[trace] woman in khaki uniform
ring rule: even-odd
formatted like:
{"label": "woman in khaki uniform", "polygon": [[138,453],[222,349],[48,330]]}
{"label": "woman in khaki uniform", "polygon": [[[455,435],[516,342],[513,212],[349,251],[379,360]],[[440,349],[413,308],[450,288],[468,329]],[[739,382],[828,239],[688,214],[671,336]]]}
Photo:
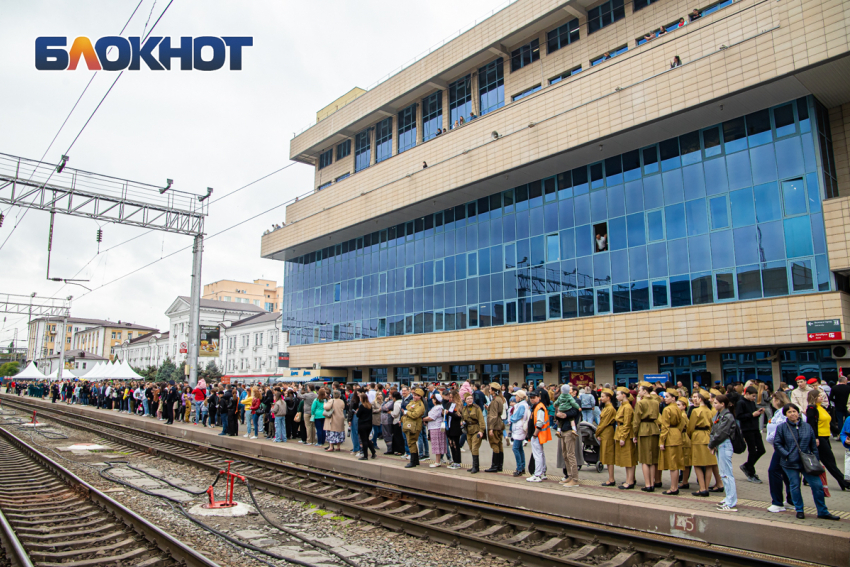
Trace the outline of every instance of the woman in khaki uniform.
{"label": "woman in khaki uniform", "polygon": [[613,398],[614,394],[612,390],[605,388],[600,392],[600,401],[602,408],[599,425],[597,426],[596,435],[600,442],[599,457],[599,462],[607,466],[608,470],[608,482],[602,484],[602,486],[611,487],[615,486],[616,482],[614,476],[615,454],[615,443],[614,439],[616,418],[617,413],[611,402]]}
{"label": "woman in khaki uniform", "polygon": [[679,495],[679,470],[683,468],[684,461],[682,448],[681,413],[676,403],[677,390],[671,389],[665,392],[665,398],[666,404],[660,418],[661,424],[659,438],[659,456],[658,469],[670,471],[671,482],[669,491],[662,492],[666,495]]}
{"label": "woman in khaki uniform", "polygon": [[680,424],[680,428],[682,432],[683,467],[679,482],[678,489],[689,489],[689,479],[692,465],[691,450],[691,442],[690,437],[687,432],[689,423],[689,418],[687,414],[689,403],[687,397],[679,397],[677,401],[677,405],[681,413]]}
{"label": "woman in khaki uniform", "polygon": [[419,465],[419,458],[417,442],[422,428],[426,408],[422,400],[424,396],[424,391],[420,389],[413,390],[413,399],[403,411],[402,424],[402,429],[406,438],[410,455],[410,461],[404,468],[415,467]]}
{"label": "woman in khaki uniform", "polygon": [[632,425],[633,433],[633,439],[638,446],[638,460],[642,465],[645,486],[641,490],[645,492],[654,492],[655,484],[655,477],[658,461],[658,444],[659,428],[657,422],[659,415],[659,405],[652,397],[653,388],[649,382],[640,382],[638,392],[638,401],[635,406]]}
{"label": "woman in khaki uniform", "polygon": [[706,478],[705,467],[717,467],[716,458],[708,448],[709,439],[712,422],[712,414],[708,406],[708,397],[701,392],[694,394],[694,400],[697,405],[693,410],[690,417],[687,433],[691,441],[691,455],[692,465],[695,469],[700,491],[691,494],[700,497],[708,497],[709,493]]}
{"label": "woman in khaki uniform", "polygon": [[466,426],[467,430],[467,437],[472,455],[473,463],[470,473],[479,473],[479,451],[482,439],[486,431],[486,424],[483,413],[479,407],[474,403],[472,394],[467,394],[466,399],[466,404],[462,412],[462,419]]}
{"label": "woman in khaki uniform", "polygon": [[615,466],[625,467],[627,475],[626,483],[617,487],[621,489],[626,490],[635,488],[635,469],[637,462],[637,449],[633,439],[633,432],[632,427],[634,410],[629,402],[629,390],[624,387],[618,387],[616,396],[619,404],[615,419],[616,427],[614,436]]}

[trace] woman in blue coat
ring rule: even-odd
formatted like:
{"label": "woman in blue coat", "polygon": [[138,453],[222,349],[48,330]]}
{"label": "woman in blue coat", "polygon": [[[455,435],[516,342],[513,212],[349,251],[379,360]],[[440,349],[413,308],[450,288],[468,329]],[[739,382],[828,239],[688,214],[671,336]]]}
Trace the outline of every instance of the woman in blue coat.
{"label": "woman in blue coat", "polygon": [[800,489],[800,474],[804,476],[811,488],[819,519],[840,520],[838,516],[833,515],[828,511],[825,502],[823,485],[819,475],[812,475],[805,472],[800,453],[814,454],[817,458],[817,439],[811,426],[801,420],[799,409],[795,404],[789,403],[782,408],[787,420],[778,427],[774,441],[774,448],[779,454],[781,459],[780,464],[790,480],[792,500],[796,510],[797,519],[804,519],[803,501]]}

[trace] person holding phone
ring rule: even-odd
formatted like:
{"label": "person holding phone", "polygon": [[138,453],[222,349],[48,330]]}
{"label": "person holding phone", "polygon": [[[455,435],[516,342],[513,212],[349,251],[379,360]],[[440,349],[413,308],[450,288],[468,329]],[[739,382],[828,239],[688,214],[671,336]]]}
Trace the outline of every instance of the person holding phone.
{"label": "person holding phone", "polygon": [[759,408],[757,404],[758,389],[754,386],[747,386],[742,397],[737,401],[735,413],[748,449],[748,456],[747,461],[739,466],[749,481],[755,483],[762,483],[755,471],[755,464],[766,452],[759,429],[760,418],[766,412],[764,407]]}

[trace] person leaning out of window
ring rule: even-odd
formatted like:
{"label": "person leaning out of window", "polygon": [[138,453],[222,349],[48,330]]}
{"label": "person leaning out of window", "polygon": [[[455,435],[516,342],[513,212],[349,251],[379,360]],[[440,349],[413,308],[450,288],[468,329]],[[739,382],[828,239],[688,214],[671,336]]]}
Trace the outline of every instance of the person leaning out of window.
{"label": "person leaning out of window", "polygon": [[682,61],[678,55],[675,55],[670,65],[671,70],[672,69],[678,67],[682,65]]}

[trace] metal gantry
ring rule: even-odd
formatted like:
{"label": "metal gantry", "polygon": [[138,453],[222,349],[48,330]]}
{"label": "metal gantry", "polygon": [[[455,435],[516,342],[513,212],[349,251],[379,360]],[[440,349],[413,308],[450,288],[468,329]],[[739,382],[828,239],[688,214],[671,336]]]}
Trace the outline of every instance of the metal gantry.
{"label": "metal gantry", "polygon": [[[52,164],[0,153],[0,204],[29,208],[51,213],[51,220],[56,213],[107,222],[194,236],[191,290],[190,330],[188,350],[189,382],[193,387],[197,382],[200,339],[200,320],[201,273],[204,227],[212,189],[208,188],[205,196],[173,190],[171,180],[163,187],[103,175],[66,167],[68,156],[63,156],[60,166]],[[62,356],[60,348],[60,369]]]}
{"label": "metal gantry", "polygon": [[0,293],[0,313],[16,314],[21,315],[28,315],[36,317],[68,317],[70,313],[70,302],[68,298],[40,298],[30,295],[19,295],[4,293]]}
{"label": "metal gantry", "polygon": [[208,212],[208,201],[198,201],[197,195],[173,190],[164,191],[160,187],[65,167],[58,173],[55,165],[0,153],[0,204],[10,205],[102,221],[189,235],[204,234],[204,219]]}

